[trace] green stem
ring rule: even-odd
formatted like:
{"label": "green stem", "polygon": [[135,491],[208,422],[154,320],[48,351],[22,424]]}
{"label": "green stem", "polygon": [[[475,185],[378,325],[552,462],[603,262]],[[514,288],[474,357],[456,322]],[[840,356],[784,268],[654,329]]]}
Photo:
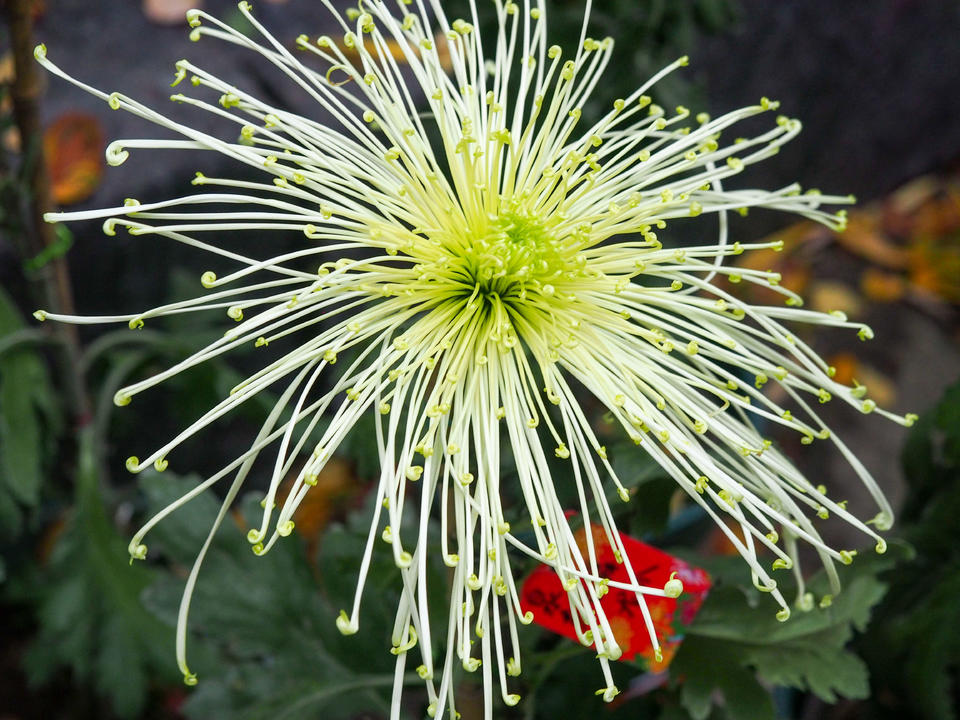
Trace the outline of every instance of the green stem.
{"label": "green stem", "polygon": [[581,654],[587,649],[581,646],[570,646],[564,644],[551,652],[536,656],[536,664],[535,677],[530,684],[532,691],[529,697],[525,698],[524,705],[524,720],[532,720],[535,716],[535,702],[537,690],[561,662]]}
{"label": "green stem", "polygon": [[[391,687],[394,681],[394,675],[362,676],[349,680],[324,686],[315,692],[301,698],[296,702],[286,707],[283,712],[276,716],[275,720],[282,720],[289,717],[301,717],[296,712],[316,703],[337,695],[352,691],[383,687]],[[415,674],[411,673],[403,676],[404,684],[419,682],[420,678]]]}
{"label": "green stem", "polygon": [[155,331],[145,330],[132,331],[125,328],[106,333],[102,335],[88,345],[83,352],[80,359],[81,365],[81,371],[85,374],[89,371],[95,361],[102,355],[118,346],[130,343],[138,343],[154,345],[170,342],[170,338],[164,334]]}
{"label": "green stem", "polygon": [[32,344],[55,343],[61,339],[38,329],[31,328],[27,328],[9,334],[0,339],[0,357],[8,352],[17,350],[23,346]]}
{"label": "green stem", "polygon": [[[19,131],[23,152],[24,174],[30,196],[24,232],[18,236],[18,249],[25,267],[33,258],[50,256],[50,260],[29,273],[37,301],[58,314],[75,314],[71,283],[65,258],[50,251],[60,245],[53,226],[43,221],[44,214],[52,209],[49,177],[44,159],[38,97],[42,86],[38,79],[37,65],[33,57],[34,42],[33,29],[33,0],[7,0],[4,9],[9,30],[15,75],[11,88],[14,118]],[[75,326],[58,322],[51,331],[61,343],[55,358],[60,382],[69,410],[77,427],[87,424],[90,418],[90,404],[79,368],[80,344]]]}

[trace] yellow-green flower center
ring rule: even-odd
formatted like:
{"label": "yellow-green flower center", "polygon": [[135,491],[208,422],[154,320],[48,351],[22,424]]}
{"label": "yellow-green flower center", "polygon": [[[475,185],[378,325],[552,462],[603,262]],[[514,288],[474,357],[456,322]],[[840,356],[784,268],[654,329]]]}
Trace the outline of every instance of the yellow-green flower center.
{"label": "yellow-green flower center", "polygon": [[570,240],[555,231],[555,225],[538,217],[517,211],[508,211],[490,220],[486,227],[476,233],[470,240],[460,259],[462,269],[482,295],[495,294],[504,299],[522,293],[526,286],[542,287],[566,275],[575,269],[576,263]]}

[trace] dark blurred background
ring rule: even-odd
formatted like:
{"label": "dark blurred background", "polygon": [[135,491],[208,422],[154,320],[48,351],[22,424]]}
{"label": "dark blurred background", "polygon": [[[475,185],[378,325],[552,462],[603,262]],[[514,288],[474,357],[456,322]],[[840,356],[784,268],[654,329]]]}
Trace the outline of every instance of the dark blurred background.
{"label": "dark blurred background", "polygon": [[[804,683],[762,674],[755,659],[742,661],[769,695],[777,718],[950,718],[956,710],[958,644],[929,636],[917,608],[938,624],[960,620],[948,588],[960,587],[957,559],[948,553],[957,532],[929,509],[954,507],[956,491],[960,419],[950,413],[960,395],[934,409],[960,374],[960,6],[949,0],[597,0],[590,32],[616,38],[616,60],[598,90],[598,103],[626,94],[663,65],[686,53],[691,65],[657,89],[657,101],[718,115],[766,97],[781,101],[781,111],[804,122],[804,131],[777,156],[749,169],[744,183],[769,189],[794,183],[859,198],[843,236],[770,212],[734,219],[732,233],[743,242],[776,235],[788,241],[785,253],[743,262],[770,262],[814,309],[841,309],[873,326],[877,339],[867,345],[838,332],[824,332],[807,339],[848,379],[865,382],[880,405],[933,418],[914,433],[912,462],[901,461],[908,432],[891,423],[827,406],[825,417],[908,516],[902,534],[917,550],[905,590],[876,567],[876,587],[893,588],[877,612],[896,633],[859,635],[868,623],[845,617],[834,637],[858,631],[858,651],[874,671],[869,701],[860,686],[832,698],[801,671]],[[7,473],[14,453],[42,452],[42,459],[25,461],[43,482],[0,506],[0,537],[4,537],[0,666],[0,719],[269,717],[294,691],[268,675],[274,659],[267,642],[249,654],[211,640],[205,653],[221,671],[201,699],[190,701],[168,671],[173,664],[163,589],[125,625],[111,624],[110,602],[100,602],[110,561],[78,580],[70,575],[90,554],[77,524],[95,513],[105,545],[117,544],[116,573],[126,568],[121,539],[157,498],[133,484],[122,468],[124,458],[147,439],[166,436],[212,404],[245,364],[217,366],[155,395],[151,408],[118,419],[104,409],[109,387],[125,374],[146,375],[218,331],[218,319],[162,328],[170,337],[162,350],[97,354],[84,367],[85,414],[96,416],[95,481],[82,485],[83,443],[75,429],[87,421],[66,398],[62,363],[34,332],[30,313],[44,302],[43,279],[68,269],[74,305],[83,315],[134,312],[195,291],[207,259],[156,239],[103,235],[99,222],[78,222],[44,240],[35,222],[34,168],[43,158],[54,203],[71,210],[117,206],[130,196],[144,202],[187,194],[195,170],[210,175],[230,169],[214,154],[134,151],[120,168],[104,168],[103,149],[114,138],[154,137],[153,128],[55,77],[39,73],[33,91],[38,116],[28,139],[11,100],[17,96],[10,17],[26,12],[52,60],[77,78],[107,92],[118,90],[211,133],[220,127],[210,116],[169,103],[175,61],[185,57],[214,74],[241,82],[278,104],[322,120],[324,112],[271,74],[251,56],[209,39],[190,43],[179,2],[168,1],[6,0],[7,29],[0,52],[3,206],[0,221],[0,283],[8,306],[0,322],[0,388],[22,378],[47,385],[51,394],[25,398],[0,390],[0,416],[14,407],[36,417],[35,434],[25,441],[7,428]],[[315,550],[348,540],[322,540],[356,513],[369,472],[348,445],[339,476],[330,479],[304,553],[286,558],[305,598],[338,592],[325,584]],[[685,670],[614,710],[642,718],[746,718],[751,706],[735,701],[736,681],[703,680],[715,701],[696,705],[681,679],[698,671],[689,660]],[[298,34],[334,33],[334,25],[316,0],[262,0],[254,6],[258,19],[288,47]],[[205,445],[188,447],[180,469],[211,472],[240,448],[259,421],[256,411],[222,426]],[[849,467],[824,443],[803,449],[784,438],[788,451],[813,481],[849,485],[852,509],[862,500]],[[700,552],[724,554],[716,538],[677,534],[676,507],[665,502],[663,522],[637,532]],[[551,33],[569,43],[578,34],[583,2],[565,0],[549,4]],[[183,571],[175,551],[123,591],[135,599]],[[244,21],[231,1],[205,0],[204,9],[235,25]],[[15,367],[4,339],[18,333],[29,346],[30,357]],[[696,221],[678,231],[678,244],[715,230]],[[329,717],[320,700],[286,715],[291,718]],[[547,666],[532,694],[554,692],[547,679],[566,676]],[[91,348],[104,329],[84,327],[76,347]],[[267,235],[257,241],[281,248],[291,239]],[[128,669],[136,667],[135,690],[122,692]],[[126,638],[144,623],[151,625],[145,641]],[[933,583],[919,598],[910,596],[914,581]],[[264,684],[253,702],[253,669]],[[38,260],[37,248],[60,248]]]}

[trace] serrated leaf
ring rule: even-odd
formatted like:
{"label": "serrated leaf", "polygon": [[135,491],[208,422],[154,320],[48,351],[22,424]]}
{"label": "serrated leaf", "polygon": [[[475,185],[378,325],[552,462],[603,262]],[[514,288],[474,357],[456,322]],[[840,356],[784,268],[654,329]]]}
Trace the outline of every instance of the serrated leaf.
{"label": "serrated leaf", "polygon": [[42,483],[42,441],[40,424],[35,410],[34,387],[43,373],[38,373],[35,360],[24,353],[8,353],[0,358],[0,445],[2,449],[3,471],[3,483],[20,503],[29,506],[35,506],[39,498],[39,490]]}
{"label": "serrated leaf", "polygon": [[148,690],[148,668],[142,657],[143,650],[138,636],[132,633],[126,617],[120,613],[115,613],[105,619],[98,636],[98,650],[95,655],[96,660],[95,685],[102,696],[111,697],[116,713],[122,717],[134,717],[143,709]]}
{"label": "serrated leaf", "polygon": [[[297,535],[283,539],[264,557],[254,555],[245,536],[247,528],[258,525],[262,511],[257,493],[243,499],[233,521],[226,521],[214,541],[202,569],[191,603],[188,648],[189,663],[201,681],[184,706],[188,717],[206,720],[257,720],[264,717],[345,717],[369,708],[385,713],[390,705],[376,690],[388,693],[393,681],[394,662],[387,650],[396,603],[371,601],[361,615],[361,632],[347,639],[334,628],[339,607],[351,603],[358,559],[368,527],[361,512],[346,526],[334,526],[323,537],[321,581],[311,567]],[[145,602],[160,619],[173,624],[183,589],[183,577],[205,538],[220,502],[208,491],[164,519],[151,534],[150,554],[170,562],[174,571],[155,582],[145,594]],[[196,486],[197,480],[177,477],[169,473],[141,478],[154,513]],[[376,553],[367,588],[371,596],[382,600],[399,583],[390,552]],[[384,580],[380,571],[384,558],[390,563],[390,581]]]}
{"label": "serrated leaf", "polygon": [[956,520],[960,511],[960,382],[946,390],[939,404],[920,418],[908,437],[902,459],[909,490],[902,515],[907,525],[903,533],[915,549],[915,558],[886,575],[891,588],[868,633],[859,643],[873,670],[875,687],[887,689],[874,700],[890,716],[909,714],[923,720],[952,720],[958,716],[956,679],[960,663],[960,638],[952,629],[960,625],[960,607],[956,601],[960,588],[960,549],[956,541]]}
{"label": "serrated leaf", "polygon": [[[851,624],[858,629],[863,629],[869,620],[871,609],[884,595],[887,586],[875,576],[895,562],[895,558],[906,551],[900,546],[893,544],[884,559],[876,562],[863,562],[850,567],[855,569],[840,576],[846,578],[843,591],[836,596],[828,608],[816,608],[808,612],[795,611],[788,622],[780,622],[775,618],[775,605],[761,599],[755,608],[748,606],[743,590],[728,585],[715,588],[702,608],[690,630],[692,634],[737,642],[748,641],[755,644],[781,646],[785,643],[806,638],[826,630],[844,628]],[[820,595],[826,591],[827,584],[822,571],[809,580],[808,589]]]}
{"label": "serrated leaf", "polygon": [[143,710],[150,678],[171,678],[161,648],[172,647],[172,634],[145,611],[138,597],[155,575],[149,568],[128,565],[125,540],[119,536],[108,518],[100,494],[93,454],[91,433],[87,429],[79,438],[81,462],[77,477],[77,504],[68,527],[61,535],[47,567],[42,570],[39,609],[40,630],[25,659],[26,670],[33,683],[45,682],[64,664],[72,669],[77,679],[90,682],[104,696],[109,698],[118,717],[134,718]]}
{"label": "serrated leaf", "polygon": [[[671,675],[686,674],[681,689],[681,700],[695,718],[707,717],[713,690],[720,691],[729,707],[731,697],[741,704],[739,712],[767,712],[755,706],[757,677],[769,684],[786,686],[812,692],[827,702],[835,702],[838,696],[861,699],[870,693],[866,665],[846,647],[855,629],[863,629],[869,621],[871,610],[882,598],[888,586],[876,576],[910,553],[902,544],[891,544],[886,555],[865,558],[842,570],[843,590],[828,607],[796,612],[787,622],[779,622],[774,616],[774,607],[767,598],[750,587],[745,589],[734,582],[721,583],[713,590],[691,626],[671,669]],[[829,587],[822,571],[809,580],[808,588],[821,596]],[[733,708],[727,707],[731,717],[751,717],[747,715],[733,715]],[[744,673],[755,683],[746,682]]]}
{"label": "serrated leaf", "polygon": [[826,702],[835,703],[840,695],[853,700],[869,696],[869,683],[867,665],[857,656],[844,648],[851,635],[849,628],[846,632],[830,630],[797,640],[784,647],[753,647],[747,654],[750,664],[757,668],[760,676],[772,684],[810,691]]}
{"label": "serrated leaf", "polygon": [[737,647],[725,642],[705,637],[687,637],[672,664],[671,673],[685,677],[680,690],[680,701],[694,720],[704,720],[710,715],[716,693],[719,692],[731,720],[774,720],[774,707],[769,694],[758,682],[753,672],[744,667],[743,659]]}
{"label": "serrated leaf", "polygon": [[[13,348],[0,355],[0,483],[17,502],[28,507],[36,507],[43,478],[43,461],[47,445],[45,433],[49,425],[54,404],[51,394],[51,387],[44,364],[30,349]],[[24,324],[14,303],[5,292],[0,289],[0,337],[23,328]],[[7,502],[4,513],[12,515],[12,509]]]}

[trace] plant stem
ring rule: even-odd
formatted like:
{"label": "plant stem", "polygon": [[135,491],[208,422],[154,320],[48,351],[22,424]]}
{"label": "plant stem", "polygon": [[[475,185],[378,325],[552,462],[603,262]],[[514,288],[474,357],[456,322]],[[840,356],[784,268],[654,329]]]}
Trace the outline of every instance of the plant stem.
{"label": "plant stem", "polygon": [[[37,67],[33,57],[34,46],[32,12],[33,0],[7,0],[4,6],[10,37],[15,73],[11,88],[14,118],[21,137],[22,156],[26,165],[23,169],[29,192],[28,216],[25,220],[25,230],[18,240],[18,248],[25,263],[56,243],[55,229],[42,218],[52,208],[49,179],[43,155],[43,138],[40,126],[38,97],[40,90]],[[91,419],[91,408],[80,367],[80,344],[75,326],[57,322],[49,330],[57,340],[56,364],[66,403],[76,429],[87,425]],[[37,299],[54,312],[64,314],[75,314],[70,277],[65,257],[54,257],[31,273],[30,279]]]}
{"label": "plant stem", "polygon": [[0,339],[0,356],[12,350],[18,349],[25,345],[32,344],[43,344],[57,341],[57,338],[53,337],[48,333],[35,328],[26,328],[8,334]]}

